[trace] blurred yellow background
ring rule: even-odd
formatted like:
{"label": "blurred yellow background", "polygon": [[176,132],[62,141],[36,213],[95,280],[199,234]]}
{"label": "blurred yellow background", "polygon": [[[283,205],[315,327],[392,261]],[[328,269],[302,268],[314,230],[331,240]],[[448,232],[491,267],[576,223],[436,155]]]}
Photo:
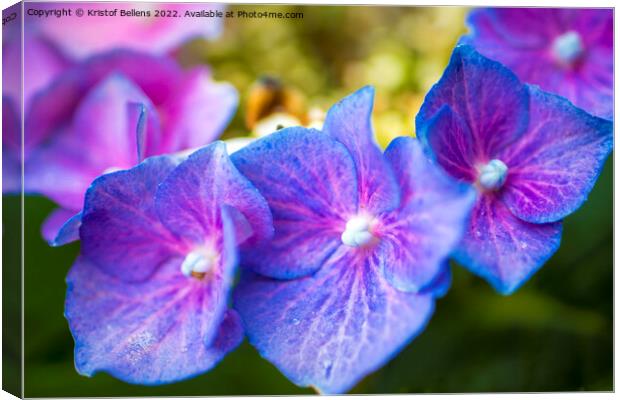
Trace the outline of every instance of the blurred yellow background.
{"label": "blurred yellow background", "polygon": [[[261,78],[267,77],[278,82],[283,88],[294,93],[302,111],[280,110],[278,122],[295,122],[281,114],[288,114],[307,125],[316,121],[336,101],[365,85],[373,85],[377,90],[373,120],[378,142],[384,148],[394,137],[414,134],[414,118],[428,90],[439,78],[458,39],[465,32],[464,19],[468,9],[457,7],[371,7],[337,6],[305,7],[299,6],[272,6],[269,11],[304,12],[304,19],[226,19],[222,37],[212,42],[197,40],[186,45],[178,55],[183,64],[190,65],[206,63],[212,67],[216,79],[230,82],[240,91],[241,99],[240,108],[224,137],[229,138],[257,134],[254,127],[245,123],[248,112],[252,112],[253,91]],[[247,9],[249,6],[232,6],[231,10]]]}

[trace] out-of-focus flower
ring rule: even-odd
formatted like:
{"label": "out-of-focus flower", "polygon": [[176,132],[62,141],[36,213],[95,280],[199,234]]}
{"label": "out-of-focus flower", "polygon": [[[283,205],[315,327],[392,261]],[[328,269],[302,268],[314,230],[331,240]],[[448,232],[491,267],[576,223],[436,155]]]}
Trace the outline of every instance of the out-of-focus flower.
{"label": "out-of-focus flower", "polygon": [[[72,65],[71,61],[55,46],[43,37],[25,31],[23,47],[24,53],[24,70],[19,68],[22,53],[21,31],[20,36],[3,38],[3,61],[16,60],[15,64],[3,69],[3,95],[8,96],[19,106],[23,94],[24,107],[27,111],[34,94],[48,85],[60,74]],[[22,81],[21,77],[22,71],[24,75],[22,94],[21,87]]]}
{"label": "out-of-focus flower", "polygon": [[263,137],[284,128],[302,126],[321,129],[325,118],[324,111],[317,107],[307,110],[304,97],[300,92],[292,88],[283,86],[277,79],[267,77],[260,80],[253,85],[248,96],[246,111],[246,125],[252,132],[253,136]]}
{"label": "out-of-focus flower", "polygon": [[450,282],[446,258],[459,241],[474,197],[473,189],[455,182],[425,158],[417,141],[411,137],[394,140],[384,156],[374,142],[370,119],[375,90],[367,86],[333,106],[328,112],[322,132],[299,127],[285,129],[258,140],[232,155],[233,162],[264,195],[273,213],[275,232],[273,241],[242,251],[242,264],[248,268],[234,294],[234,306],[240,313],[250,341],[264,357],[272,362],[297,385],[316,387],[320,392],[334,393],[345,392],[363,377],[381,366],[423,330],[433,311],[435,297],[444,294]]}
{"label": "out-of-focus flower", "polygon": [[285,128],[299,126],[303,126],[316,129],[322,129],[325,117],[324,111],[319,108],[312,108],[308,113],[305,119],[308,122],[304,125],[300,120],[293,115],[281,112],[277,112],[266,117],[257,122],[252,133],[256,136],[263,137],[272,133]]}
{"label": "out-of-focus flower", "polygon": [[20,114],[11,98],[3,95],[2,102],[2,188],[3,194],[8,193],[18,193],[21,189],[21,139],[20,135],[21,129],[21,125]]}
{"label": "out-of-focus flower", "polygon": [[258,121],[254,126],[253,133],[259,137],[263,137],[275,132],[284,128],[302,125],[301,121],[292,115],[280,112],[276,112]]}
{"label": "out-of-focus flower", "polygon": [[223,4],[203,4],[145,3],[137,2],[135,3],[91,3],[87,4],[69,3],[38,4],[36,9],[43,12],[63,9],[71,11],[72,15],[59,18],[48,17],[44,18],[36,15],[27,15],[25,23],[33,31],[38,30],[73,57],[82,58],[101,52],[121,48],[152,52],[163,54],[188,40],[195,38],[214,38],[221,33],[224,18],[201,16],[197,13],[221,12],[225,9]]}
{"label": "out-of-focus flower", "polygon": [[65,314],[75,341],[75,366],[82,375],[90,376],[98,371],[105,371],[124,381],[141,384],[163,384],[188,378],[209,370],[242,341],[243,331],[236,312],[228,309],[227,302],[236,267],[237,245],[244,243],[252,244],[269,239],[274,232],[267,202],[230,162],[223,143],[218,142],[198,151],[176,167],[176,159],[170,156],[151,157],[132,169],[104,175],[96,180],[87,192],[80,231],[82,254],[69,273]]}
{"label": "out-of-focus flower", "polygon": [[[21,31],[15,28],[17,24],[7,26],[3,33],[2,51],[5,64],[3,70],[3,91],[2,95],[3,111],[3,132],[2,136],[3,172],[3,193],[17,192],[21,190],[21,164],[20,160],[21,146],[21,117],[22,105],[27,114],[34,94],[46,87],[61,73],[71,65],[70,61],[54,46],[42,37],[25,32],[23,37],[24,63],[22,69],[22,43]],[[22,92],[22,72],[24,75]]]}
{"label": "out-of-focus flower", "polygon": [[587,198],[613,145],[613,129],[611,121],[595,117],[576,107],[562,97],[542,91],[535,86],[525,85],[506,67],[479,54],[470,46],[462,45],[457,47],[443,76],[428,94],[416,120],[417,133],[428,153],[451,175],[476,187],[478,196],[467,232],[455,254],[456,259],[473,272],[483,277],[504,295],[512,293],[546,262],[559,247],[561,236],[561,219],[578,209]]}
{"label": "out-of-focus flower", "polygon": [[209,144],[222,133],[236,109],[238,99],[236,90],[230,84],[213,82],[207,67],[198,67],[185,71],[170,59],[124,50],[103,54],[84,61],[66,71],[44,90],[34,95],[25,120],[25,192],[45,195],[61,206],[44,225],[43,231],[45,238],[52,241],[59,229],[59,223],[82,209],[84,193],[93,180],[103,173],[131,167],[147,156],[172,153]]}
{"label": "out-of-focus flower", "polygon": [[[303,95],[295,89],[284,86],[279,80],[269,77],[264,77],[258,81],[251,87],[246,104],[246,113],[245,120],[247,128],[255,132],[257,125],[261,121],[275,114],[280,116],[279,119],[283,121],[284,127],[293,126],[288,124],[293,123],[294,125],[305,124],[307,120],[305,102]],[[265,122],[265,126],[259,129],[261,132],[265,131],[265,127],[271,127],[273,123]]]}
{"label": "out-of-focus flower", "polygon": [[613,9],[523,8],[490,8],[473,10],[467,20],[472,33],[462,38],[462,42],[473,45],[480,53],[509,67],[523,81],[539,85],[542,89],[566,97],[575,105],[597,116],[610,119],[613,117]]}
{"label": "out-of-focus flower", "polygon": [[318,107],[312,107],[308,112],[308,117],[309,121],[306,127],[321,130],[323,126],[326,115],[325,111]]}

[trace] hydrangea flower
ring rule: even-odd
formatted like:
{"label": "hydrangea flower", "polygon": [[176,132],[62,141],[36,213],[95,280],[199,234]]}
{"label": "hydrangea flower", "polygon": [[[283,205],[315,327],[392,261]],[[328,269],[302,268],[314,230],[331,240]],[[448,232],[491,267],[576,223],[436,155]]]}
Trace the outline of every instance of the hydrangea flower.
{"label": "hydrangea flower", "polygon": [[[67,68],[72,64],[57,48],[41,37],[24,32],[24,69],[21,68],[22,40],[22,32],[19,24],[8,24],[3,30],[2,52],[5,63],[3,70],[3,134],[2,146],[3,160],[3,193],[19,192],[21,188],[21,164],[20,160],[21,132],[21,112],[22,102],[27,113],[33,95],[45,87]],[[21,11],[18,6],[16,9],[20,18]],[[23,89],[21,75],[24,74]]]}
{"label": "hydrangea flower", "polygon": [[[237,91],[228,83],[214,83],[207,68],[199,67],[185,71],[170,59],[129,51],[115,51],[94,57],[69,69],[44,90],[37,93],[32,99],[25,123],[24,161],[25,165],[25,192],[45,195],[60,205],[60,209],[52,214],[43,226],[43,235],[53,241],[62,223],[81,210],[85,191],[96,177],[110,171],[129,168],[146,157],[200,147],[216,139],[225,128],[237,105]],[[69,236],[54,242],[58,244],[75,237]]]}
{"label": "hydrangea flower", "polygon": [[[55,46],[42,36],[33,34],[28,31],[24,31],[23,45],[24,53],[24,69],[20,68],[22,51],[21,30],[16,30],[9,29],[7,33],[3,38],[3,59],[11,62],[10,68],[3,68],[3,95],[12,99],[16,107],[20,105],[20,100],[23,96],[24,108],[27,109],[34,94],[48,85],[61,73],[72,65],[72,61],[67,57]],[[24,73],[23,94],[21,85],[22,81],[21,77]]]}
{"label": "hydrangea flower", "polygon": [[20,114],[13,101],[5,95],[2,99],[2,187],[3,193],[18,193],[21,189],[21,159],[20,118]]}
{"label": "hydrangea flower", "polygon": [[238,315],[227,307],[228,296],[236,265],[238,244],[251,245],[270,238],[274,231],[266,199],[233,167],[222,142],[216,142],[194,153],[179,165],[169,156],[153,157],[130,169],[104,175],[96,179],[86,194],[80,235],[82,254],[69,272],[65,314],[75,341],[75,367],[86,377],[103,370],[126,382],[151,385],[173,382],[207,371],[241,342],[243,334]]}
{"label": "hydrangea flower", "polygon": [[384,156],[374,142],[370,121],[374,94],[373,88],[365,87],[333,106],[329,111],[322,131],[298,127],[287,128],[254,142],[232,155],[233,163],[264,195],[273,214],[275,233],[271,242],[242,251],[242,265],[248,268],[234,294],[234,307],[240,312],[249,341],[296,385],[314,387],[321,392],[334,393],[345,392],[366,375],[379,368],[422,331],[433,312],[435,297],[446,292],[450,279],[446,258],[460,239],[474,196],[473,190],[453,181],[426,159],[416,139],[403,137],[393,141]]}
{"label": "hydrangea flower", "polygon": [[613,117],[613,9],[545,8],[484,8],[472,10],[467,22],[472,32],[461,39],[463,43],[472,45],[483,55],[500,62],[511,69],[524,82],[538,85],[544,90],[566,97],[577,106],[597,116],[610,119]]}
{"label": "hydrangea flower", "polygon": [[[162,54],[189,40],[196,38],[213,39],[222,32],[223,18],[186,17],[184,13],[189,12],[196,14],[202,11],[222,12],[226,7],[221,4],[209,4],[139,3],[118,3],[89,3],[88,7],[75,3],[66,3],[61,6],[72,11],[72,16],[63,16],[61,20],[54,18],[41,18],[37,16],[27,16],[25,21],[27,29],[44,35],[73,57],[82,58],[101,52],[119,48],[130,49],[152,53]],[[79,8],[96,14],[117,10],[115,16],[90,15],[87,11],[81,16],[75,13]],[[121,10],[128,12],[149,12],[151,17],[135,16],[120,16]],[[39,4],[37,10],[53,10],[58,8],[58,4]]]}
{"label": "hydrangea flower", "polygon": [[612,121],[595,117],[576,107],[564,98],[541,91],[538,87],[524,84],[506,67],[481,55],[470,46],[462,45],[455,49],[448,66],[440,80],[428,93],[416,119],[417,132],[427,152],[454,178],[471,184],[477,189],[478,197],[466,234],[455,255],[456,259],[475,273],[486,279],[501,293],[510,294],[528,279],[560,246],[562,219],[578,209],[587,198],[613,145]]}

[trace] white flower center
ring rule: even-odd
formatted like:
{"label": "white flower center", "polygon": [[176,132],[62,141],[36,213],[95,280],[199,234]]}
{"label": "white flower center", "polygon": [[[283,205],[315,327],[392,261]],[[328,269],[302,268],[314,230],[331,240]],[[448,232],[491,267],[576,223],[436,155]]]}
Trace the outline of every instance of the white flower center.
{"label": "white flower center", "polygon": [[494,159],[479,168],[478,181],[481,187],[487,190],[497,190],[502,187],[506,180],[508,169],[505,163],[498,159]]}
{"label": "white flower center", "polygon": [[558,62],[565,65],[571,65],[583,55],[585,49],[580,35],[574,31],[568,31],[555,39],[552,46],[552,51],[553,55]]}
{"label": "white flower center", "polygon": [[362,247],[370,244],[375,241],[376,237],[370,232],[372,223],[372,219],[365,216],[357,216],[352,218],[346,223],[345,230],[341,236],[342,243],[351,247]]}
{"label": "white flower center", "polygon": [[196,278],[202,278],[217,264],[218,258],[217,252],[212,247],[199,247],[188,253],[181,265],[181,270],[184,275],[188,277],[192,276]]}

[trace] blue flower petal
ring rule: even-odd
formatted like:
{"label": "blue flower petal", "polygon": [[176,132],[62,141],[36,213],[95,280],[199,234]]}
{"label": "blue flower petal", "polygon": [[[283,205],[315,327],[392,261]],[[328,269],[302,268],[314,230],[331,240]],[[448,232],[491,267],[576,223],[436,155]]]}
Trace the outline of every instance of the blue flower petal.
{"label": "blue flower petal", "polygon": [[360,193],[360,206],[366,209],[371,213],[376,213],[393,209],[398,206],[400,192],[393,175],[374,139],[371,123],[371,119],[374,99],[374,87],[367,86],[346,97],[331,107],[326,116],[323,131],[342,143],[348,149],[355,161]]}
{"label": "blue flower petal", "polygon": [[[79,240],[79,229],[81,225],[82,219],[82,212],[75,214],[65,221],[58,231],[56,236],[54,238],[50,243],[50,245],[55,247],[60,246]],[[52,216],[58,215],[55,212]],[[48,216],[47,223],[50,218]],[[67,213],[63,209],[64,213]]]}
{"label": "blue flower petal", "polygon": [[[188,283],[188,278],[181,274],[177,263],[168,263],[162,266],[150,280],[139,284],[124,282],[103,272],[84,258],[78,258],[67,278],[68,287],[65,308],[65,314],[75,341],[75,367],[81,375],[91,376],[98,371],[104,371],[126,382],[145,385],[158,385],[186,379],[210,370],[228,353],[241,343],[243,336],[240,320],[234,311],[230,310],[220,316],[215,325],[207,323],[213,312],[208,292],[201,288],[202,283],[196,279]],[[205,340],[213,329],[216,333],[214,339]]]}
{"label": "blue flower petal", "polygon": [[256,186],[266,199],[273,214],[275,236],[271,242],[249,249],[242,254],[243,264],[264,275],[284,279],[289,279],[307,275],[319,269],[341,243],[340,238],[348,218],[356,214],[358,210],[358,187],[355,167],[350,154],[343,145],[321,132],[303,128],[287,128],[254,142],[232,155],[232,160],[239,170]]}
{"label": "blue flower petal", "polygon": [[366,375],[381,367],[423,330],[432,314],[434,307],[433,296],[401,292],[395,289],[380,276],[379,269],[379,260],[347,249],[343,246],[326,261],[326,266],[313,276],[290,281],[278,281],[249,273],[242,280],[234,295],[234,306],[240,313],[250,342],[256,347],[261,355],[271,362],[294,383],[301,386],[312,386],[322,393],[342,393],[347,391]]}
{"label": "blue flower petal", "polygon": [[472,213],[469,226],[464,238],[454,255],[455,259],[474,273],[484,278],[499,292],[506,295],[511,294],[530,278],[557,250],[560,245],[562,226],[561,222],[545,224],[534,224],[526,222],[514,216],[505,205],[491,194],[487,194],[480,197]]}
{"label": "blue flower petal", "polygon": [[272,218],[266,201],[256,188],[237,169],[230,160],[223,142],[217,141],[193,153],[167,176],[158,189],[155,200],[155,207],[159,217],[166,227],[177,236],[197,244],[202,243],[209,234],[218,215],[220,207],[229,206],[237,211],[230,210],[236,226],[244,224],[236,230],[244,231],[248,224],[252,232],[251,243],[253,244],[270,239],[273,234]]}
{"label": "blue flower petal", "polygon": [[[493,158],[496,153],[520,137],[526,130],[528,123],[529,94],[524,86],[512,72],[500,64],[482,56],[469,46],[461,45],[455,48],[448,66],[438,83],[431,88],[416,118],[416,131],[424,135],[434,115],[446,105],[464,121],[472,137],[472,148],[473,162],[485,162]],[[429,139],[422,137],[423,143],[428,143]]]}
{"label": "blue flower petal", "polygon": [[433,164],[425,156],[417,139],[405,137],[394,139],[386,151],[386,156],[396,173],[402,192],[402,203],[400,209],[380,215],[381,222],[377,230],[380,241],[379,248],[383,272],[386,278],[395,288],[406,291],[420,291],[432,282],[439,273],[444,262],[459,243],[463,234],[471,208],[475,200],[475,192],[470,185],[458,183]]}
{"label": "blue flower petal", "polygon": [[515,144],[505,149],[499,156],[508,166],[508,180],[502,193],[502,199],[514,215],[526,221],[537,223],[543,223],[557,221],[572,213],[583,204],[594,185],[613,146],[613,125],[611,121],[595,117],[574,106],[567,100],[561,97],[543,92],[536,87],[529,86],[531,102],[530,126],[526,134]]}
{"label": "blue flower petal", "polygon": [[452,280],[452,274],[450,264],[447,260],[441,267],[440,271],[431,283],[426,287],[419,292],[421,294],[430,294],[436,298],[440,298],[445,296],[449,290],[451,286]]}
{"label": "blue flower petal", "polygon": [[95,180],[86,193],[80,231],[82,254],[106,271],[123,279],[139,281],[148,278],[159,265],[174,255],[179,253],[177,247],[178,241],[164,226],[159,220],[154,208],[154,198],[157,187],[176,166],[176,159],[166,156],[151,157],[130,170],[116,172],[104,175]]}
{"label": "blue flower petal", "polygon": [[2,124],[2,193],[19,193],[22,187],[21,180],[22,171],[21,170],[21,131],[19,114],[12,98],[3,94],[2,101],[2,113],[3,117]]}
{"label": "blue flower petal", "polygon": [[[576,8],[515,8],[504,7],[474,9],[467,18],[467,24],[470,29],[470,33],[461,38],[460,42],[474,46],[479,52],[485,56],[498,61],[512,70],[522,81],[538,85],[545,91],[563,96],[579,107],[594,115],[608,119],[613,119],[613,79],[614,75],[613,38],[613,29],[614,21],[612,9]],[[558,42],[566,38],[568,34],[572,39],[569,44]]]}

